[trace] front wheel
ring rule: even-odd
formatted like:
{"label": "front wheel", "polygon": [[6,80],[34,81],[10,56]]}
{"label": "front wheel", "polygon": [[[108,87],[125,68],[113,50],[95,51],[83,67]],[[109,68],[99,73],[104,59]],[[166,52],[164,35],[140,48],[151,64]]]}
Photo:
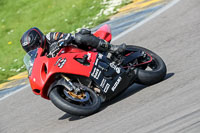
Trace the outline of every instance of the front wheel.
{"label": "front wheel", "polygon": [[145,63],[142,65],[136,66],[136,67],[135,71],[137,76],[136,81],[138,83],[146,85],[151,85],[159,82],[163,80],[166,75],[167,70],[166,66],[164,62],[161,58],[161,57],[156,54],[150,50],[147,49],[142,47],[132,45],[128,45],[126,51],[132,51],[139,50],[143,51],[148,55],[151,57],[151,61],[146,64]]}
{"label": "front wheel", "polygon": [[[49,95],[50,100],[51,100],[54,105],[63,111],[73,115],[82,116],[87,116],[96,112],[99,108],[101,104],[101,100],[100,99],[94,91],[89,88],[85,86],[83,91],[82,89],[79,94],[75,94],[74,92],[71,92],[64,88],[64,86],[55,86],[51,91]],[[76,86],[78,87],[82,87],[83,86],[77,85]]]}

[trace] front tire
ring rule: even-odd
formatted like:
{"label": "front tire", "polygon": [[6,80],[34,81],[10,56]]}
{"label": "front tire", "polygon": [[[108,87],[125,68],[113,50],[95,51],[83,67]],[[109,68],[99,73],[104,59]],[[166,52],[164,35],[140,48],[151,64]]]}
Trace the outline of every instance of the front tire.
{"label": "front tire", "polygon": [[57,86],[53,88],[50,93],[49,96],[50,99],[54,105],[63,111],[73,115],[82,116],[87,116],[92,114],[98,111],[99,108],[101,104],[101,100],[100,99],[94,91],[88,88],[85,90],[88,94],[89,92],[90,100],[89,98],[90,102],[88,103],[83,103],[75,101],[74,101],[67,99],[63,91],[64,91],[64,87],[58,86]]}

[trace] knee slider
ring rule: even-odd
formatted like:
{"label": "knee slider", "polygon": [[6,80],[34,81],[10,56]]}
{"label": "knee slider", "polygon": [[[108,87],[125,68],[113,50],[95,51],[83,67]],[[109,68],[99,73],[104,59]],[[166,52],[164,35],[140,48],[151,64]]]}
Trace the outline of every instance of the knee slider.
{"label": "knee slider", "polygon": [[83,35],[86,34],[91,34],[91,30],[84,28],[80,30],[79,33]]}
{"label": "knee slider", "polygon": [[75,38],[74,39],[77,44],[82,44],[82,35],[80,33],[76,33],[75,36]]}

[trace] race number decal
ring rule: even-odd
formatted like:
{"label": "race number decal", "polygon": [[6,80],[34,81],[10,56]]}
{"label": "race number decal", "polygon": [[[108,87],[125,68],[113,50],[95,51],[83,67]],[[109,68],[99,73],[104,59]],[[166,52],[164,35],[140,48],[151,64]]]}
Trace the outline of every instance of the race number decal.
{"label": "race number decal", "polygon": [[62,68],[66,62],[67,60],[65,57],[63,60],[61,56],[57,61],[55,65],[56,67],[56,65],[60,68]]}

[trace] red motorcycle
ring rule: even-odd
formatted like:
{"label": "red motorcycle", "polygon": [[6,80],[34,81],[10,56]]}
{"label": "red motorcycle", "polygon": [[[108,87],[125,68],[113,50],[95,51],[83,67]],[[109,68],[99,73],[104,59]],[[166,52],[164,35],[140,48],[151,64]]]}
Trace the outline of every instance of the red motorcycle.
{"label": "red motorcycle", "polygon": [[[89,48],[86,50],[80,49],[72,45],[61,49],[52,58],[46,57],[47,53],[40,48],[31,51],[26,54],[24,58],[24,62],[26,65],[29,75],[29,79],[32,90],[36,95],[40,95],[46,99],[50,99],[54,105],[63,111],[69,113],[69,114],[85,116],[96,112],[100,107],[101,103],[110,100],[115,97],[134,83],[138,83],[146,85],[151,85],[159,82],[163,80],[166,74],[166,66],[162,59],[155,53],[147,49],[129,44],[124,52],[118,55],[107,52],[100,52],[95,49]],[[96,36],[109,42],[111,41],[111,33],[109,25],[104,25],[93,34]]]}

